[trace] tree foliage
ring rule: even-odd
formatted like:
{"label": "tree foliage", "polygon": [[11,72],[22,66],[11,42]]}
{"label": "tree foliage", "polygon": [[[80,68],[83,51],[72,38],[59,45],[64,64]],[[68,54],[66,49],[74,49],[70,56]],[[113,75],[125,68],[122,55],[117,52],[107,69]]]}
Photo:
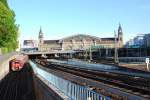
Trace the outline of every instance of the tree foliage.
{"label": "tree foliage", "polygon": [[8,7],[7,0],[0,0],[1,4],[2,3],[7,7]]}
{"label": "tree foliage", "polygon": [[0,0],[0,48],[5,47],[9,49],[7,50],[15,50],[17,48],[18,44],[17,37],[18,39],[18,27],[15,23],[15,15],[13,11],[9,9],[9,7],[7,5],[7,0]]}

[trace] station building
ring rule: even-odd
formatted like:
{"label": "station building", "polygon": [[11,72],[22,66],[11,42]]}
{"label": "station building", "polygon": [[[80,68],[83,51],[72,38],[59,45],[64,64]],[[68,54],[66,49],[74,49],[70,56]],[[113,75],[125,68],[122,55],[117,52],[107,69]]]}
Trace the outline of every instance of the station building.
{"label": "station building", "polygon": [[38,39],[38,50],[41,51],[45,51],[62,50],[84,50],[88,49],[93,46],[97,47],[108,48],[114,48],[116,46],[118,48],[124,47],[123,46],[123,34],[121,25],[119,24],[118,30],[116,38],[115,37],[107,38],[102,38],[94,36],[87,35],[83,34],[79,34],[71,36],[56,40],[44,40],[42,29],[40,28]]}

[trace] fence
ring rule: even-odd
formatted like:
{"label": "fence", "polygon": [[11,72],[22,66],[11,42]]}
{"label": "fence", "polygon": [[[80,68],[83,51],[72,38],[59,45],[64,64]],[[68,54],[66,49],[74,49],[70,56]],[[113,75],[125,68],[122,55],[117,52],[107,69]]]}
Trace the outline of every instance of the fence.
{"label": "fence", "polygon": [[95,92],[96,91],[91,90],[88,87],[79,85],[71,82],[55,75],[48,72],[40,68],[34,63],[31,61],[28,62],[31,64],[31,65],[33,69],[34,73],[39,75],[55,86],[55,87],[65,94],[65,95],[69,97],[69,100],[110,100],[110,98],[108,97]]}

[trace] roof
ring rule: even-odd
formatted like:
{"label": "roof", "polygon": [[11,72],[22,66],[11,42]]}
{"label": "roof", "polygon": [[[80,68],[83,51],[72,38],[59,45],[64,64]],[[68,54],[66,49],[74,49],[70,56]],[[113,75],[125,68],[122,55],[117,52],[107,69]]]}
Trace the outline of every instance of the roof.
{"label": "roof", "polygon": [[44,40],[44,44],[55,44],[53,43],[58,44],[59,42],[59,40]]}
{"label": "roof", "polygon": [[75,35],[70,36],[60,39],[62,40],[73,39],[77,38],[75,39],[80,40],[86,38],[96,39],[100,40],[100,38],[95,36],[88,35],[84,34],[77,34]]}
{"label": "roof", "polygon": [[63,42],[64,41],[69,41],[73,39],[76,41],[80,41],[84,39],[90,41],[92,40],[96,40],[98,44],[99,41],[100,43],[105,42],[114,42],[115,40],[116,39],[112,37],[108,38],[101,38],[94,36],[83,34],[77,34],[75,35],[69,36],[61,39],[59,40],[44,40],[44,44],[59,44]]}
{"label": "roof", "polygon": [[115,41],[115,38],[101,38],[102,41]]}

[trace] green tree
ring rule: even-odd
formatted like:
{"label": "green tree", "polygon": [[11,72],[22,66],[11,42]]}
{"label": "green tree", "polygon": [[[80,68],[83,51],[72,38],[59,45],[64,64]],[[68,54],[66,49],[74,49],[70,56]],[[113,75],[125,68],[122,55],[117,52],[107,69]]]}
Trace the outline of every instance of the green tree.
{"label": "green tree", "polygon": [[16,49],[18,45],[18,40],[17,42],[18,34],[18,27],[15,23],[15,16],[14,12],[7,7],[7,0],[0,0],[0,48],[3,47],[9,48],[7,49],[11,51]]}
{"label": "green tree", "polygon": [[7,0],[0,0],[0,2],[2,2],[7,8],[8,6]]}

